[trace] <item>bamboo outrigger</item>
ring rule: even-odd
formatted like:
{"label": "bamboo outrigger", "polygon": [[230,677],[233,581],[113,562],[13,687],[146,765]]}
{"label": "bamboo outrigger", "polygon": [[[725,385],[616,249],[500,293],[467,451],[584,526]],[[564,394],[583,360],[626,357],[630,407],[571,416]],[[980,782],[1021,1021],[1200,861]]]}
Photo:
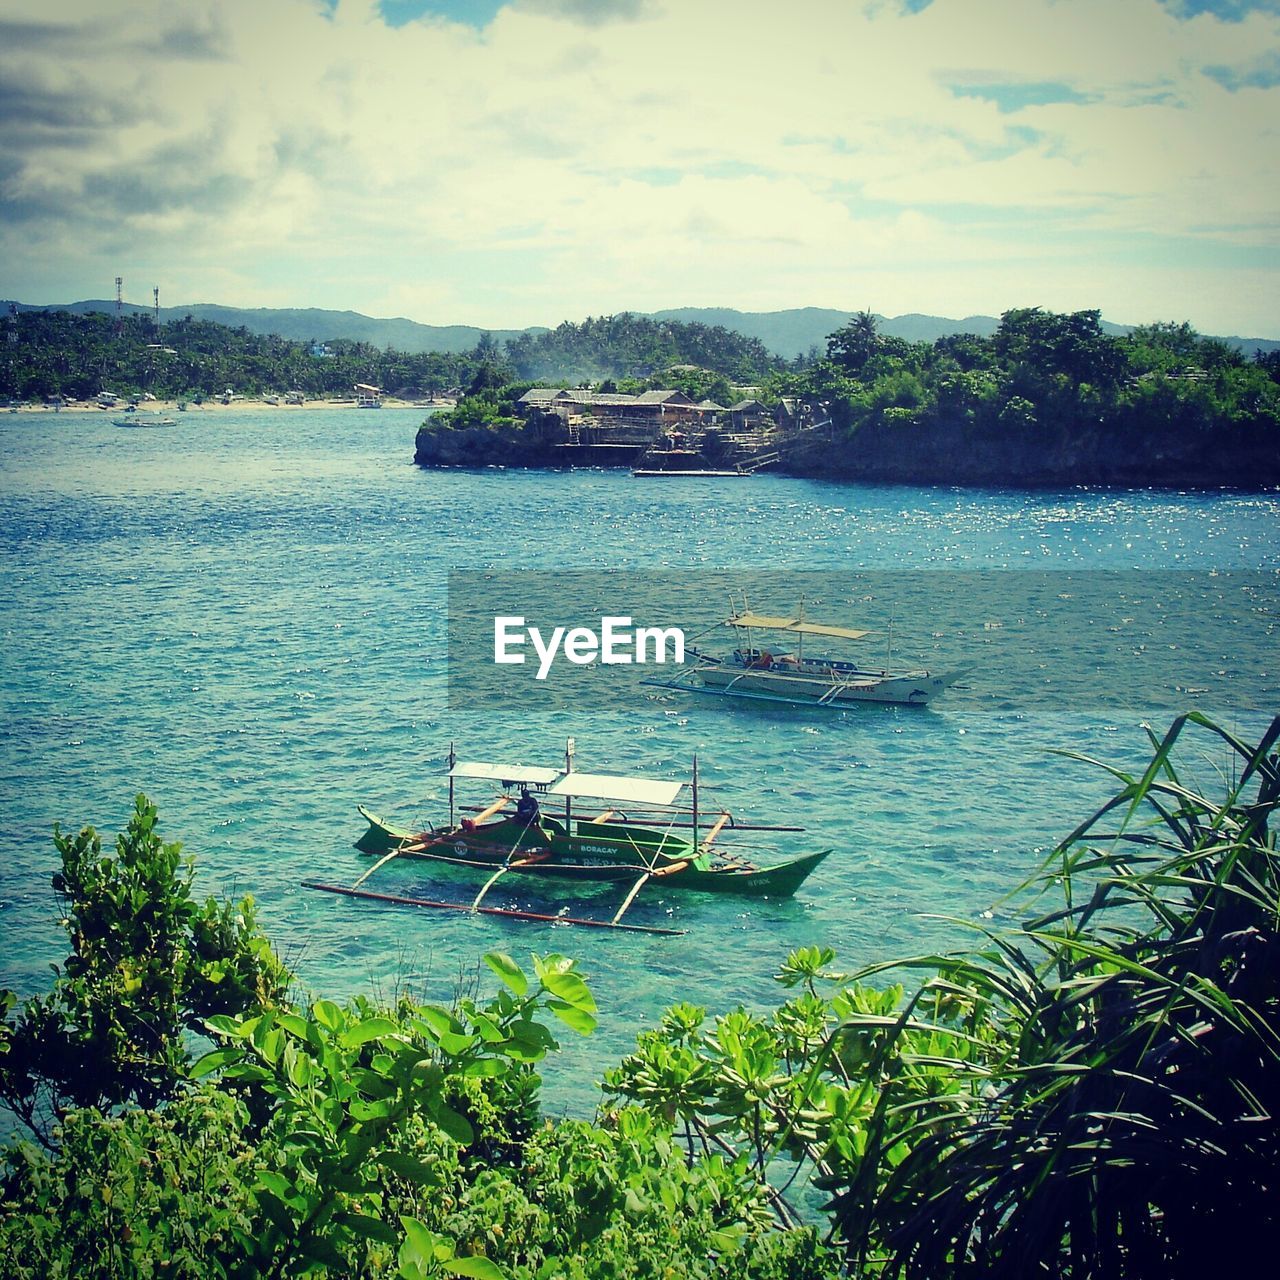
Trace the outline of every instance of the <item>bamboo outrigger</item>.
{"label": "bamboo outrigger", "polygon": [[[306,881],[306,887],[373,900],[531,920],[667,934],[683,931],[622,921],[645,886],[655,882],[674,888],[760,897],[790,897],[830,852],[830,848],[762,867],[716,843],[724,833],[747,831],[799,832],[799,827],[743,825],[726,809],[710,815],[700,812],[697,760],[692,769],[690,809],[676,805],[685,783],[579,772],[573,769],[574,742],[569,740],[563,769],[458,761],[452,745],[448,756],[449,818],[445,825],[415,831],[394,826],[360,806],[359,810],[369,825],[355,846],[378,860],[350,886]],[[627,884],[626,897],[610,919],[602,920],[489,906],[483,901],[498,882],[511,874]],[[469,902],[378,893],[360,887],[380,868],[399,858],[421,859],[487,875],[481,888]],[[459,820],[454,786],[458,780],[497,782],[501,792],[494,802]],[[574,816],[574,800],[602,802],[606,807],[592,817]],[[546,806],[563,801],[563,814],[550,815]]]}

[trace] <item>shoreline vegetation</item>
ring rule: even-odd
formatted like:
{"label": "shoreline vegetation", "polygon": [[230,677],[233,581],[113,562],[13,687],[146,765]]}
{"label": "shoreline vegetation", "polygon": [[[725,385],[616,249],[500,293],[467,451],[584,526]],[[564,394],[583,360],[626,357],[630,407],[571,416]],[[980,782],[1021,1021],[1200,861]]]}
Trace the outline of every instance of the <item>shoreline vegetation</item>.
{"label": "shoreline vegetation", "polygon": [[[0,1158],[0,1273],[18,1280],[70,1275],[472,1277],[482,1280],[640,1280],[670,1274],[717,1280],[828,1280],[851,1276],[1194,1280],[1265,1257],[1280,1224],[1280,993],[1275,978],[1280,871],[1273,824],[1280,797],[1280,717],[1249,742],[1192,713],[1150,739],[1151,760],[1139,774],[1108,767],[1116,794],[1068,835],[1001,914],[1022,924],[974,924],[972,949],[841,971],[830,948],[803,946],[780,963],[778,1004],[762,1011],[673,1005],[601,1083],[603,1100],[595,1120],[546,1118],[539,1105],[540,1072],[554,1069],[557,1034],[590,1035],[602,1015],[577,964],[562,955],[484,955],[481,982],[436,1005],[402,991],[387,1003],[302,996],[255,922],[252,903],[196,902],[191,862],[158,834],[156,809],[141,795],[111,857],[92,828],[54,836],[62,866],[54,878],[72,951],[46,992],[24,1000],[0,991],[0,1101],[32,1136]],[[1207,790],[1183,770],[1189,765],[1214,779]]]}
{"label": "shoreline vegetation", "polygon": [[[225,404],[221,398],[211,397],[199,403],[178,398],[170,399],[139,400],[136,407],[139,413],[160,413],[171,415],[180,411],[196,416],[204,414],[246,410],[290,412],[324,410],[351,410],[360,406],[354,396],[305,400],[300,404],[288,404],[277,398],[276,402],[259,397],[237,396]],[[107,418],[121,417],[129,412],[127,400],[113,406],[104,406],[92,401],[73,401],[60,404],[19,404],[9,406],[13,411],[46,415],[95,415]],[[437,407],[429,402],[385,396],[381,398],[381,408],[401,410]]]}
{"label": "shoreline vegetation", "polygon": [[[652,469],[764,470],[799,476],[862,482],[1027,487],[1109,486],[1266,489],[1280,485],[1280,353],[1257,351],[1251,359],[1219,340],[1202,338],[1184,324],[1145,325],[1120,338],[1105,334],[1096,310],[1060,315],[1033,308],[1006,312],[994,336],[952,335],[929,344],[882,336],[867,312],[828,337],[826,355],[762,373],[756,386],[726,385],[724,371],[675,365],[646,381],[606,378],[576,404],[546,400],[529,402],[530,382],[505,380],[502,366],[489,366],[456,406],[422,424],[415,441],[415,461],[426,467],[618,465]],[[646,433],[609,403],[610,394],[657,386],[681,394]],[[669,467],[678,437],[682,462]]]}
{"label": "shoreline vegetation", "polygon": [[310,343],[265,336],[188,317],[155,326],[146,316],[24,312],[9,317],[7,362],[0,362],[0,401],[13,406],[91,402],[105,392],[148,408],[292,408],[287,399],[302,397],[307,407],[348,407],[361,387],[388,406],[435,409],[415,435],[414,459],[422,467],[622,465],[652,468],[745,470],[853,481],[1029,487],[1104,486],[1265,489],[1280,486],[1280,349],[1245,354],[1225,341],[1200,336],[1186,324],[1154,323],[1117,337],[1106,332],[1097,310],[1058,314],[1033,307],[1006,311],[993,335],[951,334],[926,343],[881,334],[875,316],[863,311],[828,337],[825,349],[786,361],[758,341],[724,328],[628,315],[605,316],[500,341],[485,333],[470,352],[408,354],[343,340]]}

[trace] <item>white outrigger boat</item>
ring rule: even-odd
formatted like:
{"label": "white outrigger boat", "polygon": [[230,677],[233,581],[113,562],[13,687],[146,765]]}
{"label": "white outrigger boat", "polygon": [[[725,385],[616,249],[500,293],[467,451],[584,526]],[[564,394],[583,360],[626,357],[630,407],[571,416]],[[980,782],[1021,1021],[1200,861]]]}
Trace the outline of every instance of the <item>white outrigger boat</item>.
{"label": "white outrigger boat", "polygon": [[804,637],[854,641],[863,640],[873,632],[804,620],[802,609],[796,617],[757,614],[746,609],[734,613],[721,624],[736,629],[738,645],[726,659],[692,649],[693,662],[672,680],[643,683],[701,693],[807,706],[843,706],[853,703],[924,705],[962,678],[964,670],[940,675],[926,670],[892,670],[871,668],[852,661],[804,654]]}

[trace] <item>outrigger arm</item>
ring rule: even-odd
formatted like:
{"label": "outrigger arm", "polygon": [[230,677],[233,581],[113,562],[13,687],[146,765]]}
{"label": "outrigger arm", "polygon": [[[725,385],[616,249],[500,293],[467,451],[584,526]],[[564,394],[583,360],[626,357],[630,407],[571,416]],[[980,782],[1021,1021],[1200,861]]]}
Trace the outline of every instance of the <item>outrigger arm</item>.
{"label": "outrigger arm", "polygon": [[424,847],[424,841],[420,836],[411,838],[406,836],[393,850],[382,856],[350,887],[359,888],[380,867],[385,867],[392,859],[397,858],[403,854],[411,854]]}
{"label": "outrigger arm", "polygon": [[520,843],[530,830],[535,829],[534,824],[530,824],[520,835],[504,862],[485,883],[471,904],[471,911],[476,913],[480,904],[491,888],[499,879],[511,869],[529,864],[538,861],[537,857],[532,854],[527,854],[520,858],[515,858]]}
{"label": "outrigger arm", "polygon": [[403,842],[379,859],[354,882],[351,888],[356,889],[376,871],[390,861],[398,857],[412,847],[411,842]]}
{"label": "outrigger arm", "polygon": [[611,926],[617,926],[622,917],[631,905],[641,889],[650,879],[684,870],[689,864],[690,859],[684,859],[659,868],[651,868],[639,877],[630,890],[618,910],[609,922]]}
{"label": "outrigger arm", "polygon": [[[371,867],[358,877],[351,887],[357,889],[378,870],[387,863],[404,854],[416,852],[424,847],[424,840],[415,838],[402,840],[397,846],[375,862]],[[511,800],[505,793],[473,819],[478,824],[497,813]],[[499,872],[506,871],[511,864],[507,863]],[[486,885],[480,896],[486,892],[490,885]],[[480,898],[477,899],[474,905],[478,905]]]}
{"label": "outrigger arm", "polygon": [[504,863],[486,882],[473,901],[470,909],[474,912],[479,908],[480,904],[491,888],[499,879],[511,869],[535,862],[537,860],[530,856]]}

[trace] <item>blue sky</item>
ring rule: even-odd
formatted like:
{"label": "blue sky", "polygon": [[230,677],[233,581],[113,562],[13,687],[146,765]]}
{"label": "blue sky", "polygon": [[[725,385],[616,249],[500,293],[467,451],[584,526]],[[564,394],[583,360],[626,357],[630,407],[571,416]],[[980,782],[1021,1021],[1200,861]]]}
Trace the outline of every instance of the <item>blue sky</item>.
{"label": "blue sky", "polygon": [[509,327],[688,304],[766,310],[803,306],[964,316],[1035,304],[1061,310],[1098,306],[1113,321],[1188,320],[1203,331],[1279,337],[1280,0],[681,0],[122,0],[0,0],[0,295],[35,303],[108,295],[121,274],[128,299],[146,302],[157,284],[163,301],[344,308],[429,322]]}
{"label": "blue sky", "polygon": [[[455,22],[468,24],[480,28],[488,25],[499,10],[504,7],[504,0],[381,0],[380,7],[383,16],[392,25],[398,26],[408,21],[426,16],[441,16]],[[1277,8],[1275,0],[1163,0],[1164,7],[1174,15],[1187,18],[1208,13],[1226,21],[1239,21],[1253,12],[1274,13]],[[907,12],[918,12],[928,8],[934,0],[900,0],[899,8]],[[331,8],[336,7],[337,0],[322,0]],[[593,0],[582,0],[581,9],[591,4]]]}
{"label": "blue sky", "polygon": [[454,22],[463,23],[479,28],[487,26],[503,6],[502,0],[382,0],[380,7],[382,15],[389,25],[399,26],[409,21],[426,16],[442,16]]}

